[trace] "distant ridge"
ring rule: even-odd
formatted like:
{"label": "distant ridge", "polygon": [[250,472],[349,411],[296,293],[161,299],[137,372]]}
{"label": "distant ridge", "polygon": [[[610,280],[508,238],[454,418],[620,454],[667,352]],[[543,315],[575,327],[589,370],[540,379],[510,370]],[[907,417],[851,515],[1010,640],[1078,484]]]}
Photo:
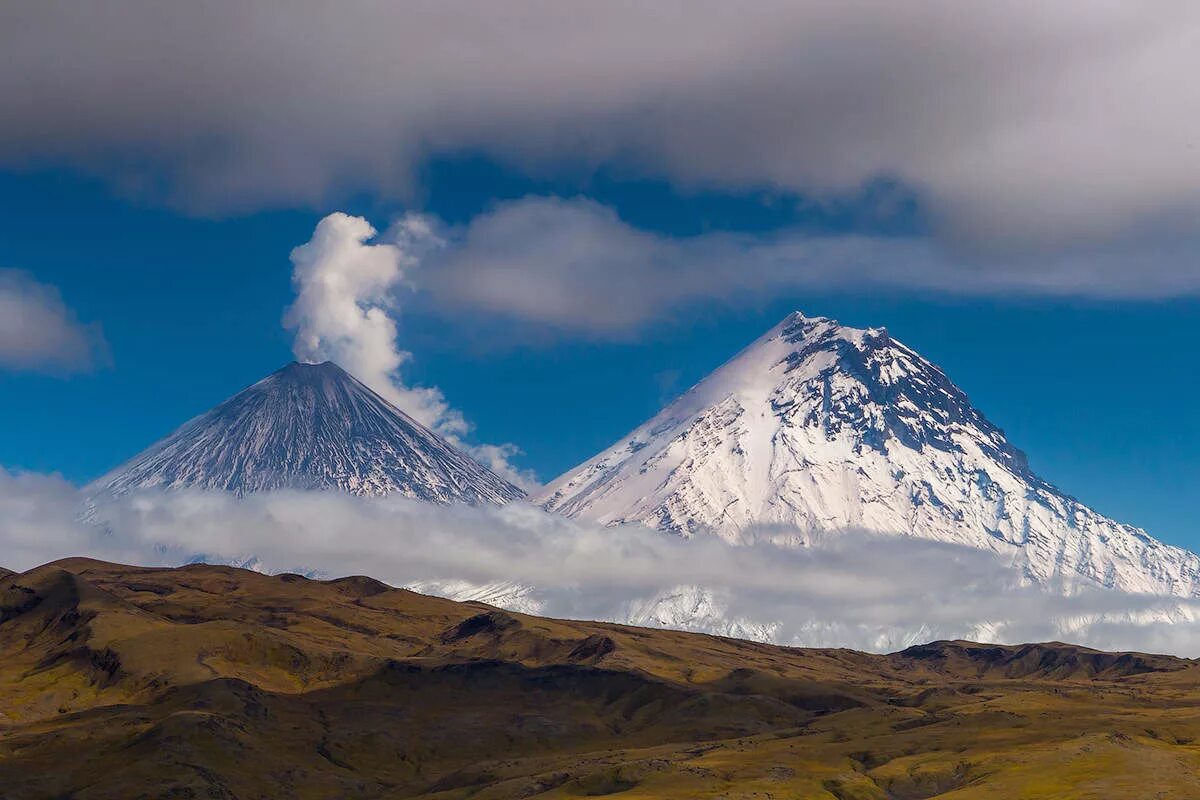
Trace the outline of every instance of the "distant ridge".
{"label": "distant ridge", "polygon": [[194,419],[86,488],[87,493],[99,502],[141,488],[226,490],[238,495],[285,488],[337,490],[363,496],[400,495],[438,503],[502,504],[523,496],[522,492],[411,418],[332,362],[305,364],[293,362]]}

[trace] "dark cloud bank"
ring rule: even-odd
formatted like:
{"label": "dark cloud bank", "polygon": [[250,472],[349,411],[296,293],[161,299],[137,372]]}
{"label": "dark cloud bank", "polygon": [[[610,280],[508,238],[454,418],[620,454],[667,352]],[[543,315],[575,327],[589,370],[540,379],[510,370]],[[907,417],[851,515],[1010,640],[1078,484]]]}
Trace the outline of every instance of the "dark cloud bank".
{"label": "dark cloud bank", "polygon": [[6,110],[0,159],[12,162],[68,161],[135,185],[144,174],[165,170],[176,200],[204,205],[315,201],[344,188],[405,189],[421,160],[434,152],[480,150],[536,170],[575,161],[623,161],[687,185],[843,190],[880,175],[893,175],[929,194],[943,222],[965,234],[1057,239],[1195,212],[1200,198],[1196,132],[1200,102],[1188,79],[1200,66],[1200,6],[1178,0],[1076,5],[1018,2],[764,2],[744,10],[719,2],[579,5],[537,0],[500,4],[478,2],[342,4],[216,0],[182,4],[119,0],[83,4],[53,1],[7,5],[0,17],[0,97]]}
{"label": "dark cloud bank", "polygon": [[0,167],[71,166],[106,178],[126,191],[199,212],[233,213],[273,206],[328,207],[355,192],[411,200],[423,165],[436,156],[477,152],[539,177],[615,164],[626,173],[665,179],[678,188],[840,197],[883,177],[915,192],[933,227],[923,238],[811,237],[791,230],[755,237],[721,233],[681,240],[635,229],[589,201],[536,198],[495,208],[458,232],[439,265],[419,277],[439,304],[588,336],[620,335],[687,303],[827,286],[907,287],[922,291],[1150,298],[1195,294],[1200,288],[1200,98],[1190,78],[1200,69],[1200,4],[1180,0],[1074,5],[1017,0],[882,2],[760,2],[748,11],[722,2],[569,4],[549,1],[366,3],[107,0],[84,4],[50,0],[0,9]]}

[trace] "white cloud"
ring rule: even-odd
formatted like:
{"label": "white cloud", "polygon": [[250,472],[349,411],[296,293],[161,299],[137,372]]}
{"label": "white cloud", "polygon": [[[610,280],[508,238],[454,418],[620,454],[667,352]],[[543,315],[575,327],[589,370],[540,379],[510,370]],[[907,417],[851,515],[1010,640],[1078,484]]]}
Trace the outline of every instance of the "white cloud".
{"label": "white cloud", "polygon": [[750,13],[716,0],[659,5],[539,1],[353,4],[234,2],[179,3],[115,0],[98,5],[48,0],[6,6],[0,19],[0,164],[75,164],[135,189],[164,185],[173,201],[218,210],[300,202],[319,204],[354,191],[408,192],[426,159],[439,153],[482,152],[540,174],[604,164],[689,185],[838,194],[880,176],[897,178],[918,191],[945,237],[1002,247],[1101,240],[1146,228],[1192,230],[1200,200],[1200,97],[1189,79],[1200,70],[1200,6],[1190,0],[1105,1],[1086,5],[1020,0],[882,2],[878,0],[763,0]]}
{"label": "white cloud", "polygon": [[24,272],[0,269],[0,368],[66,373],[90,369],[108,359],[108,348],[98,325],[81,325],[71,308],[66,306],[56,288],[40,283]]}
{"label": "white cloud", "polygon": [[472,444],[466,439],[472,428],[460,412],[451,407],[438,387],[409,386],[400,371],[413,355],[399,347],[396,319],[400,307],[398,294],[406,285],[410,274],[428,254],[444,245],[431,220],[415,213],[404,216],[389,230],[386,241],[375,241],[378,233],[365,219],[338,212],[327,216],[318,223],[310,241],[292,250],[293,282],[297,297],[284,316],[285,327],[296,332],[293,347],[297,359],[307,362],[334,361],[417,421],[451,441],[504,478],[523,487],[535,484],[533,474],[513,466],[509,460],[521,451],[514,445]]}
{"label": "white cloud", "polygon": [[277,492],[237,499],[225,494],[146,492],[125,497],[100,511],[104,527],[82,523],[74,516],[80,496],[60,479],[0,472],[0,563],[18,571],[61,557],[85,555],[126,563],[170,566],[202,555],[214,561],[242,561],[254,554],[268,571],[320,570],[329,576],[367,574],[396,585],[485,586],[503,590],[516,606],[553,616],[608,619],[674,625],[685,621],[680,612],[710,612],[687,623],[709,630],[768,638],[787,643],[892,650],[920,640],[958,637],[1007,642],[1060,639],[1110,649],[1137,649],[1200,656],[1200,602],[1082,589],[1068,596],[1021,584],[1019,573],[983,551],[903,537],[870,539],[851,533],[822,537],[804,550],[775,545],[784,531],[767,531],[739,546],[714,537],[680,538],[637,527],[607,528],[576,522],[518,502],[499,508],[445,507],[399,498],[365,499],[334,493]]}
{"label": "white cloud", "polygon": [[1200,240],[1165,243],[1154,249],[1129,245],[1034,256],[1009,255],[988,260],[963,257],[925,238],[818,235],[792,229],[761,235],[717,233],[678,238],[636,229],[619,218],[614,210],[584,198],[531,197],[500,204],[454,233],[443,248],[429,258],[418,281],[445,310],[478,312],[566,333],[620,337],[684,307],[707,302],[751,302],[789,291],[840,289],[909,288],[963,295],[1012,294],[1091,297],[1154,298],[1200,294]]}

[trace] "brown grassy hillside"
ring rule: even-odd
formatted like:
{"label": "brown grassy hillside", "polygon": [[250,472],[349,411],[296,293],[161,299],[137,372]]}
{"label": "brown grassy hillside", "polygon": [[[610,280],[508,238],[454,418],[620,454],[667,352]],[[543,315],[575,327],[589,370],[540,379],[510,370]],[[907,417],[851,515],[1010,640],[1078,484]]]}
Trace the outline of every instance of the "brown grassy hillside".
{"label": "brown grassy hillside", "polygon": [[700,635],[531,617],[414,594],[359,577],[324,582],[210,566],[148,570],[73,558],[0,580],[0,797],[8,798],[557,798],[613,795],[622,798],[810,798],[862,800],[1200,797],[1200,669],[1195,662],[1162,656],[1105,653],[1056,643],[1007,647],[943,641],[884,657],[842,650],[791,649]]}

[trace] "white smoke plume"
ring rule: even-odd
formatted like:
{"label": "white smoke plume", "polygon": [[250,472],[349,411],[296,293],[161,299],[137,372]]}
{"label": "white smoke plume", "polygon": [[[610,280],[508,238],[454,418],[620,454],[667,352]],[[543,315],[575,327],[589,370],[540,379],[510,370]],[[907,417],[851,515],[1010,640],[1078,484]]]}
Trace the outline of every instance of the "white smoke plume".
{"label": "white smoke plume", "polygon": [[399,346],[396,318],[400,311],[399,293],[409,285],[410,275],[428,254],[445,246],[431,219],[411,212],[399,219],[382,240],[368,220],[339,212],[328,215],[319,222],[310,241],[293,249],[291,256],[296,297],[284,316],[284,326],[296,332],[292,350],[298,360],[308,362],[334,361],[414,419],[444,437],[510,482],[526,488],[537,483],[533,475],[512,465],[510,459],[521,451],[514,445],[471,444],[467,439],[472,428],[459,410],[452,408],[438,387],[409,386],[402,374],[402,367],[412,359],[412,354]]}

